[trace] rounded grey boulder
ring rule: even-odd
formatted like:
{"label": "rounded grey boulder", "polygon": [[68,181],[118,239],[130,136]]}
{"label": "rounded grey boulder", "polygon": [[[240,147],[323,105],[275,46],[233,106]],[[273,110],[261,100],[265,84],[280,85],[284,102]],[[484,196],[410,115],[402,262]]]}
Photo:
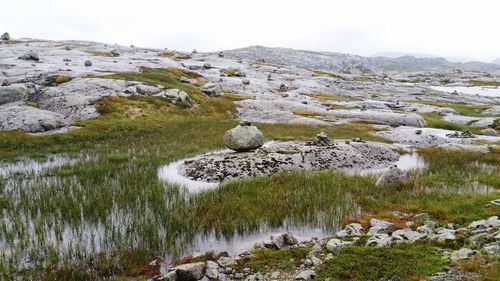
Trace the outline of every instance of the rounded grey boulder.
{"label": "rounded grey boulder", "polygon": [[6,40],[4,41],[10,40],[10,36],[8,32],[5,32],[0,38],[2,40]]}
{"label": "rounded grey boulder", "polygon": [[224,136],[224,144],[230,149],[239,152],[244,152],[252,150],[258,148],[262,146],[264,142],[264,138],[262,132],[256,127],[247,122],[241,122],[238,126],[234,128],[227,131]]}
{"label": "rounded grey boulder", "polygon": [[87,67],[92,66],[92,61],[88,60],[87,59],[84,63],[85,66]]}
{"label": "rounded grey boulder", "polygon": [[392,186],[400,184],[406,182],[407,178],[407,174],[396,166],[392,166],[385,172],[379,177],[376,183],[376,186],[380,187],[387,186]]}

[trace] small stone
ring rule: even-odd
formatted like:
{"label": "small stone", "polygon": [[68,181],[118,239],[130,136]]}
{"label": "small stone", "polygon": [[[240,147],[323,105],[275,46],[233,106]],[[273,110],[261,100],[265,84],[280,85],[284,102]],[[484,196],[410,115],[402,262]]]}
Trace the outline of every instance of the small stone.
{"label": "small stone", "polygon": [[354,242],[348,241],[343,241],[339,239],[333,238],[335,239],[330,239],[326,245],[326,250],[330,253],[336,253],[336,250],[340,247],[350,245]]}
{"label": "small stone", "polygon": [[242,81],[243,85],[250,85],[250,80],[248,79],[243,79]]}
{"label": "small stone", "polygon": [[219,267],[217,263],[212,261],[207,261],[206,264],[206,276],[210,279],[216,279],[219,277],[219,273],[218,271]]}
{"label": "small stone", "polygon": [[119,51],[116,49],[114,49],[110,52],[113,57],[119,57],[120,55]]}
{"label": "small stone", "polygon": [[498,243],[494,242],[488,244],[483,247],[483,250],[487,255],[496,257],[500,257],[500,246]]}
{"label": "small stone", "polygon": [[217,97],[221,95],[221,92],[220,85],[212,82],[208,82],[210,83],[207,83],[200,88],[200,90],[208,96],[213,97]]}
{"label": "small stone", "polygon": [[454,251],[451,253],[450,258],[453,261],[463,260],[467,259],[472,256],[476,254],[477,254],[477,252],[469,248],[461,248],[461,249]]}
{"label": "small stone", "polygon": [[235,259],[231,257],[220,257],[217,261],[218,265],[222,267],[229,267],[237,265],[237,263]]}
{"label": "small stone", "polygon": [[417,224],[422,224],[430,219],[429,215],[426,213],[418,213],[420,214],[416,214],[413,218],[413,221]]}
{"label": "small stone", "polygon": [[92,66],[92,61],[88,60],[87,59],[84,63],[84,66],[88,67]]}
{"label": "small stone", "polygon": [[180,82],[183,83],[189,83],[187,84],[191,83],[190,79],[184,76],[183,75],[180,79]]}
{"label": "small stone", "polygon": [[316,275],[316,272],[312,270],[305,270],[300,272],[295,276],[295,280],[305,280],[314,279]]}
{"label": "small stone", "polygon": [[383,247],[390,246],[392,240],[390,236],[386,234],[377,234],[369,238],[366,244],[366,245],[372,247]]}
{"label": "small stone", "polygon": [[203,65],[203,69],[208,69],[212,68],[212,67],[210,63],[206,63]]}

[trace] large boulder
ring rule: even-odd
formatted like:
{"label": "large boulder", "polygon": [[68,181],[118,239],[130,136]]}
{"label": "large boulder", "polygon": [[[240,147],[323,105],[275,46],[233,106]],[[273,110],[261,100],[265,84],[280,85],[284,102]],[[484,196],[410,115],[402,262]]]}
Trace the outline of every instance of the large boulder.
{"label": "large boulder", "polygon": [[8,32],[5,32],[0,38],[2,40],[6,40],[4,41],[10,40],[10,36]]}
{"label": "large boulder", "polygon": [[11,85],[5,86],[1,86],[0,89],[0,105],[3,104],[19,101],[23,100],[27,97],[28,93],[28,89],[25,85],[21,84],[13,84]]}
{"label": "large boulder", "polygon": [[262,132],[248,122],[241,122],[238,126],[234,128],[227,131],[224,136],[224,144],[230,149],[239,152],[244,152],[252,150],[258,148],[262,146],[264,142],[264,138]]}
{"label": "large boulder", "polygon": [[64,116],[53,112],[39,109],[34,107],[19,105],[14,105],[10,106],[6,106],[0,107],[0,131],[17,130],[27,131],[33,133],[38,132],[42,132],[59,128],[65,126]]}
{"label": "large boulder", "polygon": [[219,84],[210,82],[208,83],[207,83],[200,88],[200,90],[208,96],[212,97],[216,97],[221,95],[221,89]]}
{"label": "large boulder", "polygon": [[386,186],[393,186],[401,184],[407,181],[407,174],[396,166],[392,166],[379,177],[375,185],[381,187]]}

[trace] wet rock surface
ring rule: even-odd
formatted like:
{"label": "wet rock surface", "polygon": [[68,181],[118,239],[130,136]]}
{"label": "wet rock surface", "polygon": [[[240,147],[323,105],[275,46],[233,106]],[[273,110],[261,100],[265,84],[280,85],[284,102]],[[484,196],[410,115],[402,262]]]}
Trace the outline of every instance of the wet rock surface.
{"label": "wet rock surface", "polygon": [[180,173],[193,180],[209,182],[219,182],[226,180],[273,174],[282,171],[340,169],[346,170],[355,169],[362,169],[385,168],[399,159],[399,155],[388,145],[374,142],[351,142],[347,144],[342,141],[330,141],[326,144],[322,141],[303,142],[296,141],[288,142],[276,142],[249,152],[236,153],[232,152],[218,152],[202,156],[197,159],[186,161],[179,167]]}

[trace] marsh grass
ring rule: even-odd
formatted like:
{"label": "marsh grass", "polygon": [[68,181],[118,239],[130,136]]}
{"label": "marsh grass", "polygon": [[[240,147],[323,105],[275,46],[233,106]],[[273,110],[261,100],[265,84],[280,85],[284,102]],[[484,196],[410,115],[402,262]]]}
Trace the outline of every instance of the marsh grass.
{"label": "marsh grass", "polygon": [[412,100],[411,103],[416,103],[441,107],[451,108],[461,115],[465,116],[476,117],[485,117],[482,113],[483,111],[488,109],[492,107],[492,105],[482,104],[471,104],[457,103],[441,102],[426,100]]}
{"label": "marsh grass", "polygon": [[[89,160],[47,169],[42,174],[20,173],[8,179],[0,178],[0,210],[8,223],[0,227],[0,244],[9,247],[0,258],[0,271],[5,280],[18,275],[37,280],[93,280],[101,278],[147,274],[140,270],[157,255],[180,256],[197,235],[212,233],[219,237],[231,238],[235,233],[251,233],[264,224],[274,228],[285,225],[316,226],[333,230],[343,223],[367,214],[373,214],[390,217],[393,211],[429,212],[433,218],[465,224],[472,220],[500,213],[499,207],[484,208],[485,204],[500,195],[496,189],[486,193],[476,189],[478,184],[500,188],[500,155],[444,151],[435,149],[420,151],[428,164],[428,170],[413,174],[411,183],[390,189],[382,189],[374,187],[375,177],[349,175],[333,171],[311,172],[286,172],[267,177],[249,179],[225,183],[218,189],[188,195],[182,187],[161,183],[157,176],[157,169],[166,163],[221,147],[224,132],[238,123],[232,117],[234,96],[207,98],[195,87],[178,82],[181,75],[196,75],[175,69],[142,69],[142,73],[117,73],[107,78],[142,81],[148,84],[179,88],[189,93],[197,104],[192,108],[180,108],[161,98],[147,97],[112,97],[101,100],[96,107],[103,115],[98,119],[75,122],[83,128],[65,134],[34,136],[19,132],[0,132],[0,157],[6,162],[22,157],[35,157],[55,153],[92,155]],[[331,137],[346,139],[357,137],[369,140],[385,141],[371,134],[375,129],[367,124],[348,123],[335,126],[314,126],[290,124],[257,124],[269,140],[311,139],[322,130]],[[19,269],[19,263],[28,254],[32,261],[27,269]],[[483,170],[481,165],[488,165],[489,169]]]}

